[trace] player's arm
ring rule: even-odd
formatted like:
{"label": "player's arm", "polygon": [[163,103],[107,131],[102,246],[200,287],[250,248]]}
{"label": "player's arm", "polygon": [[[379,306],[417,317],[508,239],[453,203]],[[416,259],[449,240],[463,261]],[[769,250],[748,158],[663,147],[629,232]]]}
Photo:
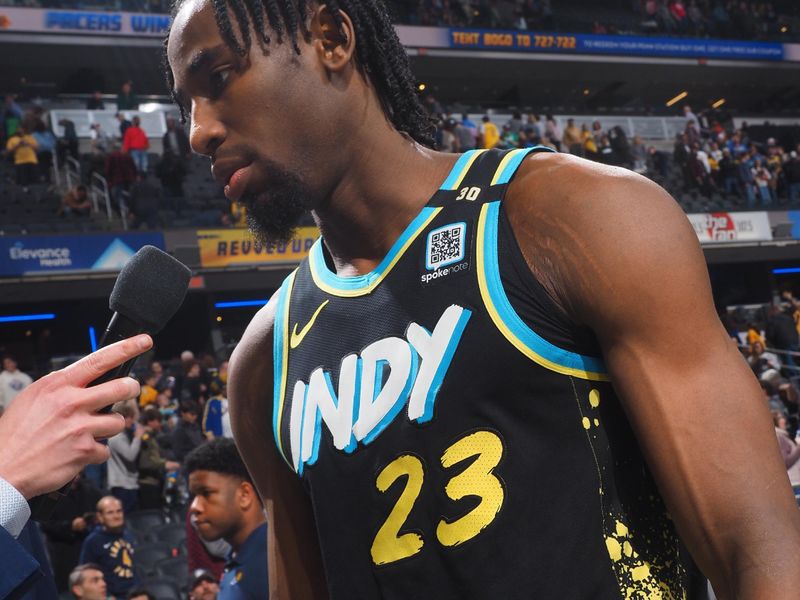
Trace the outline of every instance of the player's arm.
{"label": "player's arm", "polygon": [[327,590],[311,505],[298,477],[282,460],[275,445],[272,426],[273,392],[272,333],[276,300],[274,297],[253,319],[231,358],[228,387],[231,422],[235,440],[264,504],[268,522],[267,550],[269,574],[270,599],[285,600],[327,597]]}
{"label": "player's arm", "polygon": [[520,186],[529,203],[518,195],[508,208],[512,223],[532,269],[544,271],[543,283],[571,317],[596,331],[613,381],[680,534],[720,598],[794,598],[800,585],[800,513],[794,500],[763,395],[757,381],[720,323],[714,308],[705,262],[695,232],[679,207],[660,187],[630,172],[596,165],[562,155],[529,160]]}

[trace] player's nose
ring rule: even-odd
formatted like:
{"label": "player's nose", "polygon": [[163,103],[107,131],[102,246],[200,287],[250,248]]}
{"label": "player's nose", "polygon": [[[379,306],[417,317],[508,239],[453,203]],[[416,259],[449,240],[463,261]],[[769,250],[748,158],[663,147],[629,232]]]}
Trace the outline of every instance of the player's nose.
{"label": "player's nose", "polygon": [[192,150],[196,153],[212,157],[218,147],[224,142],[226,135],[226,130],[223,124],[219,119],[210,102],[202,99],[192,102],[191,121],[191,126],[189,139]]}

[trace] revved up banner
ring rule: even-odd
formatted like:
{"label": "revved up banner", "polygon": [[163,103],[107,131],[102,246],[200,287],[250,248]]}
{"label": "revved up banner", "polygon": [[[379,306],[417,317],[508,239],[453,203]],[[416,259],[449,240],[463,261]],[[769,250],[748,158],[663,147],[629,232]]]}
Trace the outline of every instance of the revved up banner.
{"label": "revved up banner", "polygon": [[247,229],[225,229],[199,230],[197,234],[201,263],[203,268],[218,268],[272,264],[296,264],[306,257],[310,248],[319,236],[319,230],[315,227],[302,227],[297,230],[295,237],[289,243],[273,243],[263,244],[255,240]]}

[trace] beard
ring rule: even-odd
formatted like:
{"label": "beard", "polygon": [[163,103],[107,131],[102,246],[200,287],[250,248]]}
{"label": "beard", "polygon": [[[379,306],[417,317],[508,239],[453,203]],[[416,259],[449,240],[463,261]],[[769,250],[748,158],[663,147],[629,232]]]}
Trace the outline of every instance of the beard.
{"label": "beard", "polygon": [[267,189],[256,194],[245,194],[241,200],[247,210],[246,218],[248,227],[255,238],[263,244],[274,243],[286,243],[291,240],[301,218],[307,210],[311,196],[310,190],[297,175],[286,170],[274,163],[262,161],[259,167],[269,183]]}

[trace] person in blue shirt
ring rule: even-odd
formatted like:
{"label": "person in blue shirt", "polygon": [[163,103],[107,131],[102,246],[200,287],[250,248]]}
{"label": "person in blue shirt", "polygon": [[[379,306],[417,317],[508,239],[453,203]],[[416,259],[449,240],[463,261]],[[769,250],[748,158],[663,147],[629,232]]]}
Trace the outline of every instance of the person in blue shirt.
{"label": "person in blue shirt", "polygon": [[100,526],[90,533],[83,543],[79,563],[96,563],[103,572],[109,595],[122,597],[139,583],[134,568],[134,549],[135,541],[132,535],[125,530],[125,518],[121,502],[113,496],[104,496],[97,504],[96,519]]}
{"label": "person in blue shirt", "polygon": [[251,478],[233,441],[227,438],[217,438],[200,446],[188,454],[183,465],[189,479],[189,490],[194,497],[188,509],[195,519],[199,535],[206,541],[214,541],[222,538],[231,545],[232,549],[228,556],[220,585],[218,600],[263,600],[269,596],[266,549],[267,526],[262,504]]}

